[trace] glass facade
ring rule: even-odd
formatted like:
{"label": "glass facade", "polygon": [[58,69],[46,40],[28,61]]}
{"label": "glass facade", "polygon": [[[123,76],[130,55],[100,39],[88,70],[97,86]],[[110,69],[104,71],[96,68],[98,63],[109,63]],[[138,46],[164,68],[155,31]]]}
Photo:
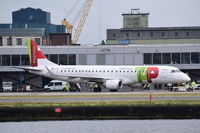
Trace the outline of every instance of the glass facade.
{"label": "glass facade", "polygon": [[12,46],[12,37],[8,37],[10,38],[7,38],[7,44],[8,46]]}
{"label": "glass facade", "polygon": [[16,44],[18,45],[22,45],[22,38],[16,38]]}
{"label": "glass facade", "polygon": [[161,53],[153,53],[153,64],[161,64]]}
{"label": "glass facade", "polygon": [[2,55],[2,66],[10,66],[10,62],[11,64],[10,60],[11,62],[10,56],[11,55]]}
{"label": "glass facade", "polygon": [[[29,56],[27,55],[0,55],[0,66],[28,66],[30,65]],[[61,55],[56,54],[50,55],[52,54],[49,54],[45,55],[48,59],[57,64],[66,65],[76,65],[76,54],[59,54]]]}
{"label": "glass facade", "polygon": [[60,54],[59,57],[59,64],[62,65],[67,65],[68,63],[68,59],[67,55],[63,54]]}
{"label": "glass facade", "polygon": [[144,64],[152,64],[152,53],[145,53],[144,56]]}
{"label": "glass facade", "polygon": [[190,64],[190,53],[181,53],[181,64]]}
{"label": "glass facade", "polygon": [[171,53],[163,53],[162,56],[162,64],[170,64],[171,62]]}
{"label": "glass facade", "polygon": [[0,46],[4,45],[3,44],[2,40],[2,36],[0,36]]}
{"label": "glass facade", "polygon": [[0,55],[0,67],[2,64],[2,55]]}
{"label": "glass facade", "polygon": [[172,64],[180,64],[180,53],[172,53]]}
{"label": "glass facade", "polygon": [[76,65],[76,55],[74,54],[70,54],[69,57],[69,65]]}
{"label": "glass facade", "polygon": [[20,66],[20,55],[12,55],[12,66]]}
{"label": "glass facade", "polygon": [[[182,53],[144,53],[143,56],[143,60],[144,64],[200,64],[200,52],[196,52],[188,53],[190,52],[186,52]],[[19,65],[25,66],[29,66],[30,64],[28,55],[19,55],[16,54],[12,55],[0,55],[0,66],[21,66]],[[47,54],[46,57],[51,61],[57,64],[64,65],[76,65],[76,54]],[[102,54],[98,54],[100,55],[96,55],[96,63],[100,62],[104,64],[108,64],[106,63],[105,62],[105,56]],[[79,55],[79,64],[81,59]],[[85,59],[84,63],[87,64],[86,60]]]}
{"label": "glass facade", "polygon": [[35,43],[38,45],[40,45],[40,38],[35,38]]}
{"label": "glass facade", "polygon": [[29,66],[30,65],[29,56],[27,55],[21,55],[21,65],[24,66]]}
{"label": "glass facade", "polygon": [[144,64],[199,64],[200,62],[200,53],[196,52],[188,53],[190,52],[185,52],[183,53],[144,53],[143,60],[144,60]]}
{"label": "glass facade", "polygon": [[54,63],[58,64],[58,55],[57,54],[48,55],[50,56],[50,61],[54,62]]}
{"label": "glass facade", "polygon": [[200,53],[191,53],[191,64],[199,64],[200,62]]}

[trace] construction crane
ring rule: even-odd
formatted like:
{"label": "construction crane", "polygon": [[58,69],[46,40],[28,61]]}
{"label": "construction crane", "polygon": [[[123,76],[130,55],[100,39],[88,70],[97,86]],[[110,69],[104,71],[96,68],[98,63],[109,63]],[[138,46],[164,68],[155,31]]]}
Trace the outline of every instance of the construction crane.
{"label": "construction crane", "polygon": [[[73,34],[72,36],[72,44],[77,44],[79,38],[84,25],[87,17],[91,8],[91,7],[93,0],[85,0],[83,7],[83,8],[78,16],[80,16],[77,26],[78,27],[74,26],[72,25],[74,24],[70,24],[70,22],[65,19],[67,18],[63,19],[62,24],[63,25],[65,25],[67,29],[67,33],[69,33]],[[73,30],[73,26],[74,28],[74,35],[73,32],[72,32]],[[76,5],[77,4],[79,3],[75,3],[75,7]],[[71,11],[73,9],[72,7]],[[77,0],[79,1],[81,0]],[[77,17],[76,18],[77,20]]]}

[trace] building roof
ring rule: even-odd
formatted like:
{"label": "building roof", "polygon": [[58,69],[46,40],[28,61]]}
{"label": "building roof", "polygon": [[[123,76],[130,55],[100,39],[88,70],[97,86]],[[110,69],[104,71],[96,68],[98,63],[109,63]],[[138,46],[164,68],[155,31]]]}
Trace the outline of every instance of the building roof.
{"label": "building roof", "polygon": [[190,27],[151,27],[137,28],[125,28],[119,29],[117,30],[128,31],[139,31],[137,30],[142,31],[152,31],[156,30],[157,31],[162,30],[160,31],[165,30],[174,30],[172,31],[179,30],[200,30],[200,26],[192,26]]}
{"label": "building roof", "polygon": [[45,31],[45,28],[0,28],[0,36],[43,36]]}

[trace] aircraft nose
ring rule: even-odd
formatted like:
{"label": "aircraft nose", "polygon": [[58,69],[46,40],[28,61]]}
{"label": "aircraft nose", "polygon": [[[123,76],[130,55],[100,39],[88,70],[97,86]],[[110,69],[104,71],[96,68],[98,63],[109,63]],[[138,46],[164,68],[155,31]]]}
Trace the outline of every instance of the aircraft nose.
{"label": "aircraft nose", "polygon": [[190,82],[191,80],[191,78],[187,75],[185,73],[184,80],[186,82]]}

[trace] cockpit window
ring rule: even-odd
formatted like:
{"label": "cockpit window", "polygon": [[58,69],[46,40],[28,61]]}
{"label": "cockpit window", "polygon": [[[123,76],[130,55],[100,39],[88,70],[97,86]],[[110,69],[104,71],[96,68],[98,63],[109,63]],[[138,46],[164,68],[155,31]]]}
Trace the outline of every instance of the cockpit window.
{"label": "cockpit window", "polygon": [[177,73],[181,72],[181,71],[177,69],[178,70],[171,70],[171,73]]}
{"label": "cockpit window", "polygon": [[176,71],[175,70],[171,70],[171,73],[175,73]]}

